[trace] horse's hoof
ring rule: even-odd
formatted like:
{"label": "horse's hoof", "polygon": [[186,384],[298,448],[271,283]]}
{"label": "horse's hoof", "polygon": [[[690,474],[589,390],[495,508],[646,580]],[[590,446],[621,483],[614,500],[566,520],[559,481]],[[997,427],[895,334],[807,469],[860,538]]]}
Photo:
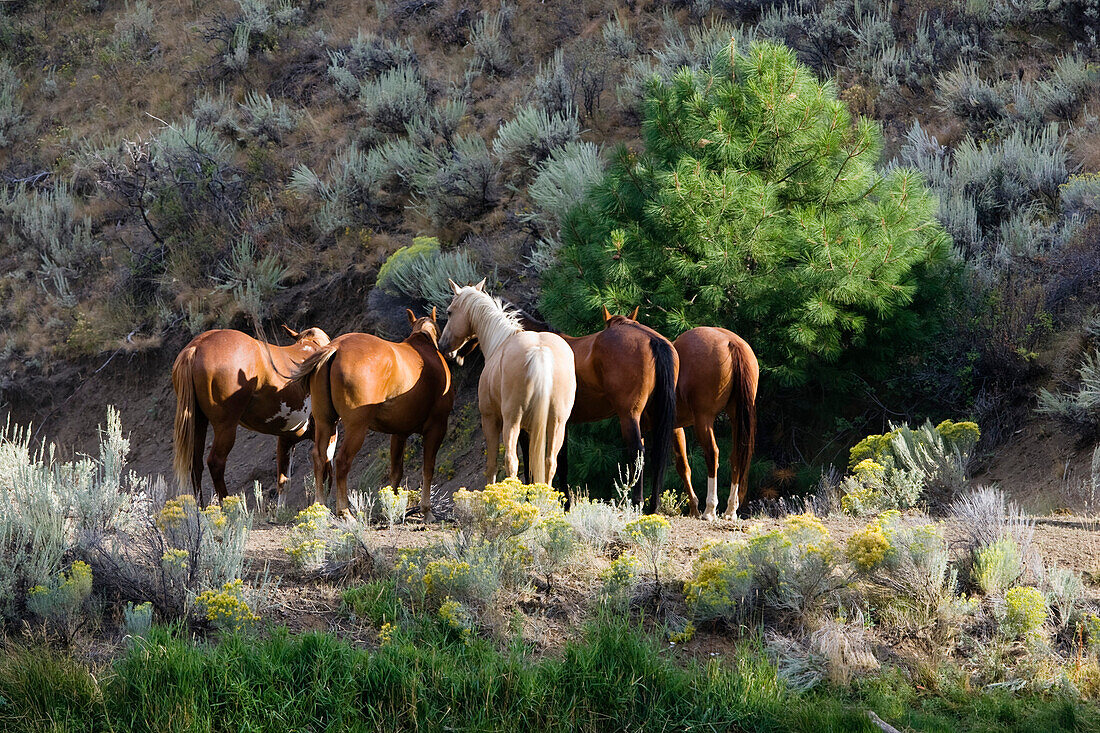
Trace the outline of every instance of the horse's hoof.
{"label": "horse's hoof", "polygon": [[436,518],[430,510],[422,511],[423,522],[425,525],[436,522]]}
{"label": "horse's hoof", "polygon": [[712,522],[717,520],[716,513],[709,511],[702,513],[701,520],[708,522]]}

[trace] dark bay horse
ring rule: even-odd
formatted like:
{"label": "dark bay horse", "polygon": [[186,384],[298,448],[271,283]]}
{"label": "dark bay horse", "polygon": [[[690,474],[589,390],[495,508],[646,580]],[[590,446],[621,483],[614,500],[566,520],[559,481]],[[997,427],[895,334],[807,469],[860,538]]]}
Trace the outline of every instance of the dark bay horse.
{"label": "dark bay horse", "polygon": [[[578,338],[561,334],[547,324],[521,312],[521,319],[528,330],[554,331],[563,337],[574,352],[577,378],[577,394],[569,424],[583,423],[618,417],[622,435],[628,449],[639,457],[643,451],[642,431],[651,429],[649,452],[653,481],[649,512],[656,511],[667,465],[669,451],[675,426],[676,387],[681,360],[670,342],[656,331],[636,321],[637,310],[630,316],[613,316],[603,308],[604,330]],[[641,505],[644,497],[643,481],[640,476],[635,484],[632,498],[635,505]],[[562,473],[567,477],[567,448],[560,459]]]}
{"label": "dark bay horse", "polygon": [[292,345],[283,347],[265,344],[237,330],[211,330],[198,335],[178,355],[172,367],[172,380],[177,402],[174,429],[174,470],[181,493],[190,488],[201,502],[202,457],[208,425],[213,427],[214,437],[207,463],[218,499],[227,497],[224,475],[228,455],[234,444],[238,424],[256,432],[277,436],[277,490],[280,507],[285,503],[284,489],[288,481],[290,448],[309,435],[310,398],[304,386],[293,382],[288,376],[308,357],[329,344],[329,337],[320,328],[310,328],[299,333],[283,326],[297,341]]}
{"label": "dark bay horse", "polygon": [[724,518],[733,518],[746,497],[748,473],[754,449],[756,425],[755,401],[759,376],[759,366],[753,350],[742,338],[724,328],[698,327],[684,333],[673,342],[681,364],[677,386],[677,414],[673,445],[677,469],[688,493],[690,515],[699,516],[698,499],[692,487],[684,427],[692,425],[702,447],[707,468],[707,497],[702,519],[716,519],[718,446],[714,433],[714,420],[723,412],[729,417],[732,425],[731,488]]}
{"label": "dark bay horse", "polygon": [[[330,462],[336,486],[336,513],[348,513],[347,480],[353,460],[370,430],[391,434],[390,463],[390,485],[400,487],[404,469],[404,448],[408,436],[415,433],[423,436],[424,455],[420,507],[425,522],[432,521],[430,494],[437,452],[445,435],[454,397],[450,371],[438,349],[438,329],[434,307],[430,316],[418,318],[408,309],[412,332],[403,342],[393,343],[369,334],[357,333],[344,334],[301,364],[292,379],[303,385],[308,381],[315,427],[313,457],[318,500],[324,502],[327,497],[326,476]],[[336,424],[343,420],[345,437],[336,450]]]}

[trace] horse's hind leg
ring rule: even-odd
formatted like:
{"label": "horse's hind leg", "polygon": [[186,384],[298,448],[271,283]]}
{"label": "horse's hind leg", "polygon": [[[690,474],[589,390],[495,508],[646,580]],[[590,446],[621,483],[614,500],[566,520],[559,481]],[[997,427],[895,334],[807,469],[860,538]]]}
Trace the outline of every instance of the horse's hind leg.
{"label": "horse's hind leg", "polygon": [[211,474],[215,491],[219,501],[228,495],[224,477],[228,456],[234,445],[237,426],[235,422],[225,424],[217,423],[213,424],[214,434],[212,446],[207,459],[207,465]]}
{"label": "horse's hind leg", "polygon": [[391,434],[390,459],[390,468],[389,475],[390,485],[395,491],[399,489],[404,477],[404,452],[407,439],[407,435],[401,434]]}
{"label": "horse's hind leg", "polygon": [[202,499],[202,477],[204,469],[204,457],[206,436],[209,420],[201,410],[196,410],[194,414],[194,436],[192,450],[191,474],[192,485],[196,500],[201,503]]}
{"label": "horse's hind leg", "polygon": [[676,428],[673,433],[673,450],[676,469],[683,483],[688,496],[689,508],[689,515],[694,518],[699,518],[698,498],[693,489],[686,442],[686,436],[684,428]]}
{"label": "horse's hind leg", "polygon": [[447,421],[445,417],[441,422],[431,425],[424,434],[423,439],[424,450],[423,463],[423,477],[420,495],[420,507],[423,521],[426,524],[435,520],[431,510],[431,488],[433,480],[437,453],[446,433]]}
{"label": "horse's hind leg", "polygon": [[331,463],[336,441],[336,433],[335,424],[324,420],[315,420],[314,435],[314,441],[311,451],[311,455],[314,469],[315,501],[323,505],[327,504],[327,499],[332,477],[332,470]]}
{"label": "horse's hind leg", "polygon": [[367,432],[367,427],[345,421],[344,439],[340,444],[333,462],[333,476],[336,486],[336,505],[334,513],[340,516],[349,516],[348,492],[347,487],[348,475],[355,456],[364,442]]}
{"label": "horse's hind leg", "polygon": [[702,519],[709,521],[717,518],[716,514],[718,501],[717,492],[717,481],[718,447],[713,428],[713,419],[697,416],[695,423],[695,432],[703,451],[707,470],[707,497]]}
{"label": "horse's hind leg", "polygon": [[[505,474],[507,478],[518,478],[519,464],[517,446],[520,430],[520,420],[518,415],[506,420],[503,427],[502,438],[504,442],[505,454]],[[538,481],[543,471],[533,466],[532,473],[532,480]]]}
{"label": "horse's hind leg", "polygon": [[294,445],[299,441],[295,438],[288,436],[279,436],[277,444],[277,471],[276,478],[277,508],[284,508],[286,504],[286,487],[290,480],[290,472],[291,456]]}
{"label": "horse's hind leg", "polygon": [[[620,426],[626,449],[630,455],[630,465],[628,471],[633,478],[635,467],[644,464],[640,459],[644,454],[644,445],[642,439],[640,420],[640,415],[625,415],[620,417]],[[642,472],[639,472],[633,485],[631,495],[633,504],[638,507],[642,505],[644,497]]]}

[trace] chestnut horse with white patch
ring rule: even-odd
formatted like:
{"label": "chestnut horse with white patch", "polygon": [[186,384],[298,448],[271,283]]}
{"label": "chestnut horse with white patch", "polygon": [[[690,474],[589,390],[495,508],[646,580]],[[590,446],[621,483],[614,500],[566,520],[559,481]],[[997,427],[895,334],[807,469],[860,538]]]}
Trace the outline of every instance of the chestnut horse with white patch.
{"label": "chestnut horse with white patch", "polygon": [[228,496],[224,476],[227,458],[234,444],[238,425],[259,433],[277,436],[277,489],[279,506],[285,503],[284,489],[288,481],[290,449],[309,434],[310,408],[308,391],[288,377],[306,358],[329,344],[329,337],[320,328],[309,328],[300,333],[283,326],[297,341],[288,347],[269,345],[236,330],[211,330],[198,335],[178,355],[172,367],[172,380],[177,402],[174,429],[174,470],[181,493],[190,488],[201,503],[202,458],[208,425],[213,427],[214,437],[207,463],[218,499]]}
{"label": "chestnut horse with white patch", "polygon": [[505,474],[507,478],[518,478],[517,444],[521,429],[529,434],[531,472],[535,482],[550,484],[556,472],[558,454],[565,438],[565,425],[574,406],[577,384],[573,351],[558,334],[525,331],[516,313],[485,292],[483,279],[478,285],[461,287],[451,282],[454,297],[448,308],[448,320],[440,340],[440,350],[452,357],[470,339],[477,338],[485,360],[478,387],[478,400],[487,447],[486,482],[496,482],[499,443],[503,437],[505,452]]}
{"label": "chestnut horse with white patch", "polygon": [[[347,479],[353,460],[370,430],[391,435],[390,462],[390,485],[399,487],[403,478],[405,442],[410,434],[422,434],[424,453],[420,508],[425,522],[432,521],[430,494],[437,452],[445,435],[454,397],[450,371],[437,347],[438,333],[434,307],[430,316],[419,318],[407,310],[412,332],[403,342],[393,343],[369,334],[357,333],[344,334],[301,364],[292,379],[302,384],[308,379],[315,427],[313,457],[318,499],[323,503],[327,500],[326,474],[331,462],[331,473],[336,485],[336,514],[346,515],[348,511]],[[344,426],[344,438],[336,450],[336,425],[341,420]]]}
{"label": "chestnut horse with white patch", "polygon": [[732,428],[731,487],[724,517],[731,520],[746,497],[748,473],[754,449],[756,425],[755,401],[759,376],[758,362],[752,349],[741,337],[726,329],[714,327],[697,327],[684,333],[672,343],[679,356],[681,367],[677,384],[677,419],[673,445],[676,467],[689,495],[689,509],[692,516],[699,516],[698,499],[692,487],[684,427],[692,424],[703,451],[707,469],[707,494],[703,520],[715,520],[717,509],[717,468],[719,451],[713,428],[717,415],[724,412],[730,419]]}
{"label": "chestnut horse with white patch", "polygon": [[[634,456],[640,456],[646,448],[649,452],[645,473],[652,474],[653,483],[649,511],[655,513],[662,488],[675,426],[676,386],[681,365],[679,356],[669,341],[655,330],[636,321],[637,307],[630,316],[612,315],[603,307],[604,329],[596,333],[578,337],[566,335],[521,311],[519,320],[530,330],[558,333],[574,351],[578,389],[577,397],[569,424],[586,423],[617,416],[623,441]],[[644,496],[644,479],[640,475],[634,484],[632,500],[637,507],[642,504]],[[563,472],[567,472],[568,448],[561,456]],[[651,434],[648,444],[643,445],[643,433],[648,430]]]}

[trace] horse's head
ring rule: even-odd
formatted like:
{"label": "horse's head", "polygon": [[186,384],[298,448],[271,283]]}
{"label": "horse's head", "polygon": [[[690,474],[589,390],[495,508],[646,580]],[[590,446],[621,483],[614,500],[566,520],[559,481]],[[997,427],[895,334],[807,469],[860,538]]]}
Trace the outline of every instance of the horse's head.
{"label": "horse's head", "polygon": [[412,328],[411,329],[410,337],[419,334],[423,334],[430,338],[433,344],[438,348],[439,334],[436,316],[436,307],[432,306],[430,315],[418,318],[411,309],[406,309],[407,315]]}
{"label": "horse's head", "polygon": [[325,331],[316,327],[311,327],[299,332],[292,329],[285,324],[282,324],[283,329],[295,340],[296,344],[301,345],[309,344],[321,348],[327,346],[331,340]]}
{"label": "horse's head", "polygon": [[455,359],[458,351],[472,338],[476,336],[473,323],[468,312],[470,300],[477,293],[484,294],[485,279],[475,285],[461,287],[449,280],[454,295],[447,311],[447,323],[439,340],[439,349],[447,358]]}
{"label": "horse's head", "polygon": [[629,316],[617,315],[612,315],[607,309],[605,305],[602,309],[602,314],[605,325],[605,328],[622,323],[631,322],[636,322],[639,310],[638,306],[633,311]]}

